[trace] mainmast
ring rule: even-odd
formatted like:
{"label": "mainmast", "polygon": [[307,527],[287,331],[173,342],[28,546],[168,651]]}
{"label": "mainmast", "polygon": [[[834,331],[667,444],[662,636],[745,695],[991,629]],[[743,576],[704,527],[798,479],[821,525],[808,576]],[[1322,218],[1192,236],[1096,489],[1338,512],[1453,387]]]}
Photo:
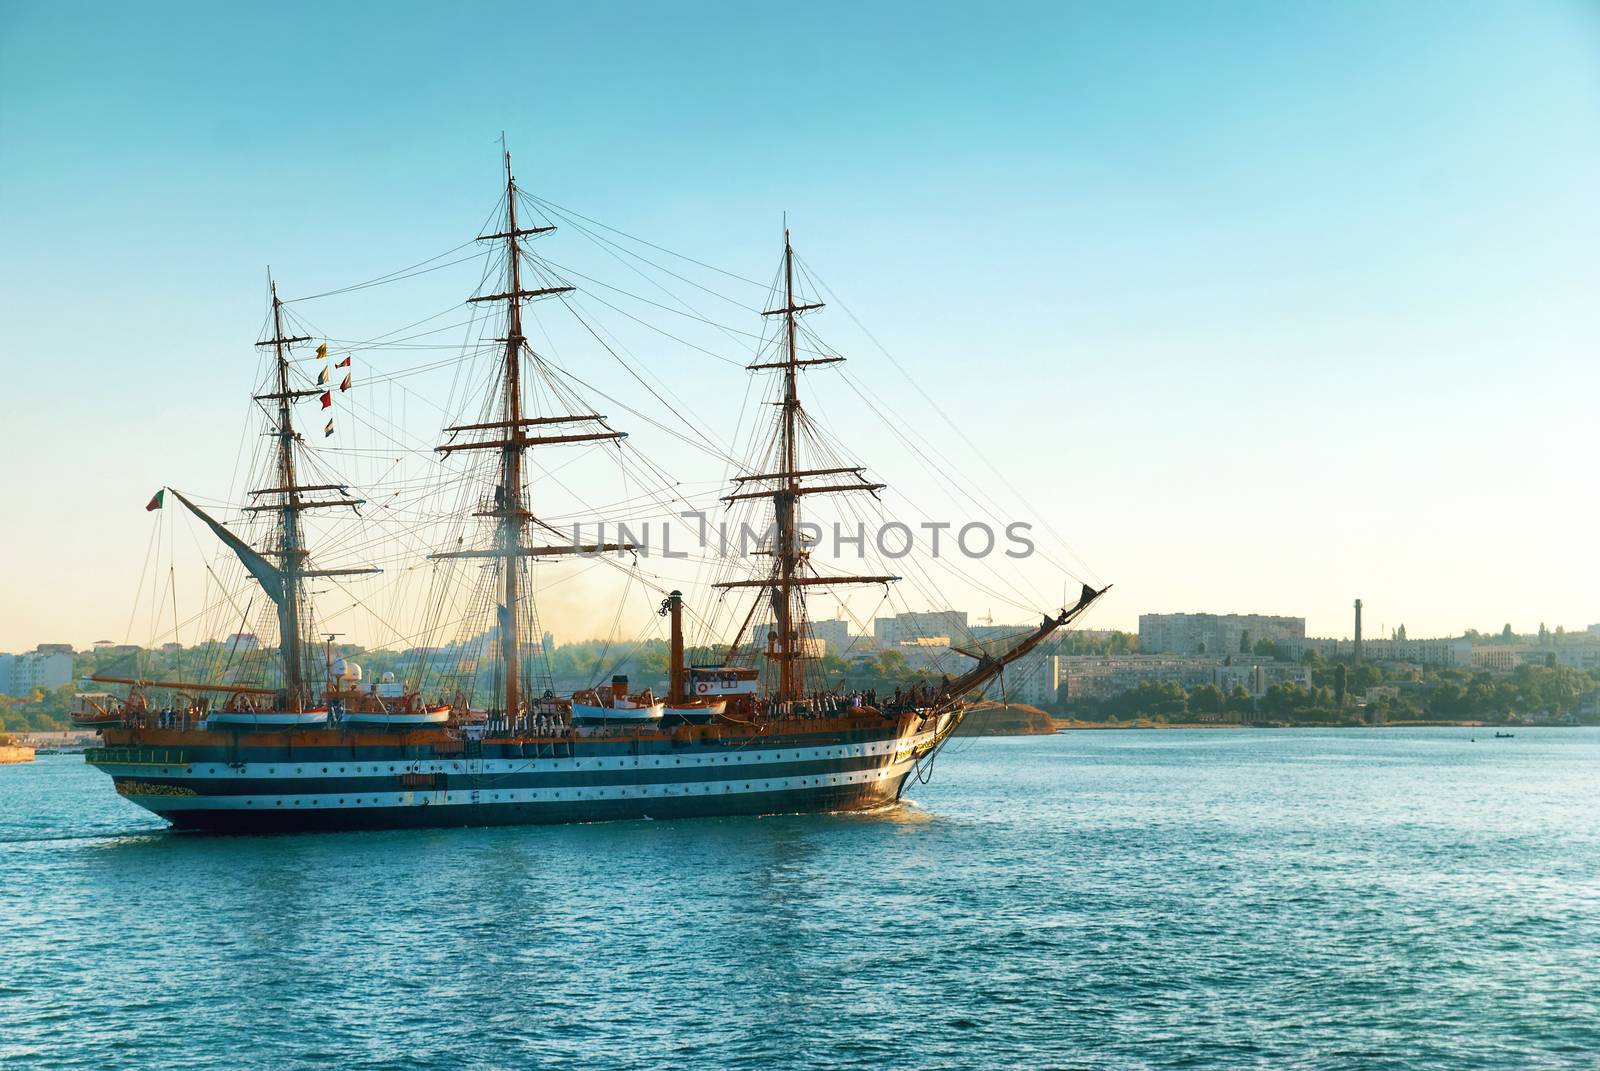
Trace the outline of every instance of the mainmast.
{"label": "mainmast", "polygon": [[504,346],[500,387],[500,420],[452,426],[446,432],[480,431],[501,433],[499,438],[448,443],[437,448],[442,453],[478,449],[499,451],[500,463],[492,508],[483,509],[478,515],[496,519],[494,549],[435,553],[434,558],[496,558],[500,562],[498,625],[503,665],[503,712],[513,717],[521,706],[521,625],[518,609],[526,596],[521,589],[521,559],[534,556],[628,548],[615,543],[589,547],[533,547],[523,543],[528,523],[540,524],[530,511],[523,463],[526,450],[535,445],[621,439],[625,433],[608,430],[558,435],[530,435],[527,429],[546,425],[604,421],[598,414],[525,417],[522,402],[522,361],[526,340],[522,328],[521,308],[525,301],[574,290],[570,285],[524,289],[521,276],[522,238],[553,232],[554,226],[518,227],[517,194],[510,153],[504,154],[506,193],[505,231],[479,236],[481,241],[504,241],[507,264],[507,289],[500,293],[469,298],[470,303],[505,302],[506,311]]}
{"label": "mainmast", "polygon": [[783,470],[786,474],[784,490],[774,495],[778,543],[779,593],[777,620],[780,683],[779,698],[788,699],[795,694],[797,636],[792,621],[793,583],[799,563],[799,547],[795,537],[796,503],[799,484],[796,433],[799,405],[797,385],[798,364],[796,311],[793,292],[793,252],[789,232],[786,226],[784,260],[785,283],[786,359],[784,366],[784,391],[780,455]]}
{"label": "mainmast", "polygon": [[[740,492],[724,497],[725,503],[768,497],[773,500],[775,525],[775,572],[768,579],[722,583],[719,588],[752,587],[770,588],[773,594],[777,647],[768,654],[779,662],[778,700],[783,703],[802,699],[806,691],[800,663],[805,651],[796,607],[803,603],[797,590],[809,586],[894,582],[898,576],[801,576],[807,554],[798,537],[798,500],[804,494],[881,490],[885,484],[867,482],[862,467],[801,470],[800,466],[798,436],[802,407],[798,393],[798,370],[803,367],[843,362],[842,356],[827,356],[801,359],[797,342],[797,316],[823,307],[822,303],[797,303],[794,288],[794,254],[788,228],[784,232],[784,307],[765,311],[764,316],[782,315],[785,320],[784,360],[748,365],[750,370],[781,370],[784,377],[782,407],[777,455],[781,472],[740,477],[735,482],[774,481],[774,486],[766,490]],[[802,477],[849,475],[857,482],[822,486],[802,484]]]}
{"label": "mainmast", "polygon": [[503,649],[505,712],[515,713],[519,706],[520,639],[517,610],[520,601],[518,557],[522,540],[523,466],[523,445],[520,441],[522,412],[521,405],[520,351],[523,340],[521,315],[522,293],[520,273],[521,256],[516,211],[516,192],[509,151],[505,155],[507,194],[507,228],[504,235],[511,282],[507,297],[507,327],[504,366],[504,416],[512,432],[502,450],[502,476],[498,501],[499,542],[503,556],[504,611],[500,616],[500,636]]}

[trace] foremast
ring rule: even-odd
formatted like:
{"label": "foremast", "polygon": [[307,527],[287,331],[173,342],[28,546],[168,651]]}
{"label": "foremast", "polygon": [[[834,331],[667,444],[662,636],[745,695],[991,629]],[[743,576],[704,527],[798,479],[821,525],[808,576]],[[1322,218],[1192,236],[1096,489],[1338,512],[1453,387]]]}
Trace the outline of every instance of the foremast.
{"label": "foremast", "polygon": [[[783,360],[747,365],[750,371],[777,370],[783,377],[778,449],[779,472],[741,476],[734,481],[741,484],[771,482],[766,489],[739,491],[722,498],[727,503],[764,498],[772,499],[774,515],[774,567],[767,578],[720,583],[717,588],[759,588],[771,593],[775,618],[776,644],[766,654],[778,662],[778,688],[775,698],[782,704],[803,699],[807,691],[801,665],[805,651],[802,632],[804,587],[892,583],[900,578],[893,576],[825,576],[802,573],[809,557],[799,538],[798,500],[804,495],[858,491],[876,493],[887,485],[867,481],[862,466],[801,470],[798,440],[803,407],[799,398],[798,373],[803,367],[841,363],[843,356],[800,357],[797,339],[799,315],[823,308],[820,302],[798,303],[794,285],[794,253],[788,228],[784,232],[784,305],[761,315],[784,317]],[[808,477],[845,477],[855,482],[836,481],[827,485],[806,484]]]}

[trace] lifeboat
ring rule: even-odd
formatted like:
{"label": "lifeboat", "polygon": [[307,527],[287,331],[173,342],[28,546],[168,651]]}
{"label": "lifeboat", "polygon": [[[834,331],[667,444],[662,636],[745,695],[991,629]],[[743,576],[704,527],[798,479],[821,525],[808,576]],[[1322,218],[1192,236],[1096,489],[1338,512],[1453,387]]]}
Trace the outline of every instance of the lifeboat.
{"label": "lifeboat", "polygon": [[119,712],[99,710],[83,710],[70,712],[70,722],[75,728],[90,729],[99,729],[118,726],[122,724],[122,717]]}
{"label": "lifeboat", "polygon": [[665,712],[665,703],[660,701],[638,702],[631,700],[615,700],[612,705],[584,704],[575,697],[572,708],[573,723],[577,725],[653,725],[659,723]]}
{"label": "lifeboat", "polygon": [[212,729],[227,728],[293,729],[325,727],[329,721],[329,710],[325,707],[296,712],[272,711],[228,710],[212,711],[206,719],[207,726]]}
{"label": "lifeboat", "polygon": [[378,710],[370,711],[347,711],[340,720],[342,724],[350,726],[373,727],[417,727],[446,724],[450,719],[452,707],[444,705],[416,710],[390,712]]}
{"label": "lifeboat", "polygon": [[98,730],[103,728],[119,726],[123,722],[122,704],[108,693],[80,693],[75,694],[73,708],[69,714],[71,724],[77,728]]}
{"label": "lifeboat", "polygon": [[572,721],[574,725],[595,725],[628,726],[658,725],[665,713],[665,703],[654,699],[649,691],[630,696],[627,691],[627,676],[613,676],[612,687],[608,692],[588,691],[575,694],[572,703]]}
{"label": "lifeboat", "polygon": [[707,723],[723,715],[727,706],[727,700],[720,698],[691,700],[675,705],[670,704],[665,707],[665,715],[679,720],[697,724]]}

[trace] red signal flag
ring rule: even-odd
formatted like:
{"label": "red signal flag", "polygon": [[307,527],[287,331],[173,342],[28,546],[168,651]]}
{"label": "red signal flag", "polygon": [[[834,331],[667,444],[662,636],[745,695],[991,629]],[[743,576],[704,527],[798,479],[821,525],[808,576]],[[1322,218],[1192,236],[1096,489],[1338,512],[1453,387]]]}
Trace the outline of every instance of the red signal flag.
{"label": "red signal flag", "polygon": [[332,401],[331,392],[325,392],[320,395],[321,407],[325,409],[331,407]]}

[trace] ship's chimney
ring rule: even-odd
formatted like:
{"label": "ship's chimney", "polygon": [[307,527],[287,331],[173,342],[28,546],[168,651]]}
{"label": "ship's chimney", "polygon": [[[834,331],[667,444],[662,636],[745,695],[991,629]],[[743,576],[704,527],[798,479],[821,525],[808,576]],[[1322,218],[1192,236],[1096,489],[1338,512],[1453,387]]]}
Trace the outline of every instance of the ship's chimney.
{"label": "ship's chimney", "polygon": [[621,699],[626,697],[628,690],[628,677],[625,675],[614,675],[612,679],[612,689],[614,698]]}
{"label": "ship's chimney", "polygon": [[1362,653],[1362,600],[1357,598],[1354,603],[1355,618],[1354,623],[1354,664],[1360,664]]}
{"label": "ship's chimney", "polygon": [[669,617],[669,679],[668,683],[669,703],[682,703],[686,698],[684,666],[684,643],[682,627],[682,595],[680,591],[672,590],[663,604],[662,612]]}

